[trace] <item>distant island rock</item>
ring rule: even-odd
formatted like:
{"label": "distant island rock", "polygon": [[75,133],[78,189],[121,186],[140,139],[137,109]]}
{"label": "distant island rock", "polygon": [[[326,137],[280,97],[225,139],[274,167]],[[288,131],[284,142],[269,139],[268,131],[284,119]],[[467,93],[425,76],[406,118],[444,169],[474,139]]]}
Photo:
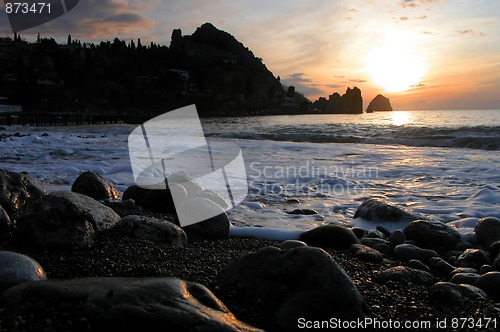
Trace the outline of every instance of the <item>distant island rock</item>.
{"label": "distant island rock", "polygon": [[393,109],[391,105],[390,100],[386,97],[380,94],[379,94],[371,101],[366,110],[367,113],[371,113],[377,111],[392,111]]}
{"label": "distant island rock", "polygon": [[321,97],[313,103],[313,107],[317,113],[336,114],[359,114],[363,113],[363,101],[360,89],[356,87],[352,88],[348,87],[345,94],[341,95],[337,92],[330,95],[328,101],[325,97]]}

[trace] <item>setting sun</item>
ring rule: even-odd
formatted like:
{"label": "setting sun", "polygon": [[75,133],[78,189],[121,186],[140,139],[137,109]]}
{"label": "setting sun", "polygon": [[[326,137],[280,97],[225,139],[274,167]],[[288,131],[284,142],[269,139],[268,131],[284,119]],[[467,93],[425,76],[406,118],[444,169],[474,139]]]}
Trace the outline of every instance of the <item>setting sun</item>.
{"label": "setting sun", "polygon": [[421,80],[425,72],[426,67],[423,61],[413,52],[409,46],[401,42],[401,35],[398,39],[389,37],[383,45],[373,50],[367,57],[367,70],[371,77],[374,83],[381,87],[388,92],[399,92],[407,90],[413,85],[418,84]]}

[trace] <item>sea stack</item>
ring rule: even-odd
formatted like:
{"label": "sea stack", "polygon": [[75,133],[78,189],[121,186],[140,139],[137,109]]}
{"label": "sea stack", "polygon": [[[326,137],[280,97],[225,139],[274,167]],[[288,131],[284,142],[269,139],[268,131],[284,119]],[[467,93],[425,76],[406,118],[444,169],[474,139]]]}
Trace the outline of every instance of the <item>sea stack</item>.
{"label": "sea stack", "polygon": [[389,99],[384,96],[380,94],[379,94],[371,101],[366,110],[367,113],[371,113],[375,111],[391,111],[393,110]]}

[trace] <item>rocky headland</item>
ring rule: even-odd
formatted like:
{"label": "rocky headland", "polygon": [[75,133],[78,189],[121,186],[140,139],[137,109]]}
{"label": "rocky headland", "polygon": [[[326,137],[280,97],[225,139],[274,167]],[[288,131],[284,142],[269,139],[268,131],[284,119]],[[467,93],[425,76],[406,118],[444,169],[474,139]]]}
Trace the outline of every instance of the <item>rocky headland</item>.
{"label": "rocky headland", "polygon": [[[461,318],[467,318],[466,324],[481,324],[480,330],[497,330],[500,311],[500,220],[492,217],[484,218],[477,223],[472,237],[464,237],[449,225],[429,219],[406,208],[375,199],[368,199],[359,206],[355,216],[374,222],[371,229],[350,228],[333,222],[303,233],[298,240],[277,241],[229,237],[229,220],[224,213],[193,227],[179,227],[169,190],[148,190],[132,186],[118,200],[113,185],[96,174],[84,173],[75,182],[71,191],[47,193],[38,183],[25,174],[0,170],[0,331],[93,331],[138,328],[146,330],[215,331],[299,330],[308,327],[357,321],[385,324],[403,324],[407,321],[430,322],[423,330],[456,330]],[[206,204],[215,206],[222,203],[218,197],[184,178],[185,204]],[[391,232],[377,225],[379,221],[405,223],[405,228]],[[447,329],[436,324],[447,319]]]}

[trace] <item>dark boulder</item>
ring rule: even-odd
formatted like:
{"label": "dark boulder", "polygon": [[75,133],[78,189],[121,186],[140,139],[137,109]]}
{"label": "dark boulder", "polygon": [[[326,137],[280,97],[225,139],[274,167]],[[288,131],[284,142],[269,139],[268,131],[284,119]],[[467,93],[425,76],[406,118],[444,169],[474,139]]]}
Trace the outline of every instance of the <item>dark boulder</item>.
{"label": "dark boulder", "polygon": [[362,260],[376,262],[381,262],[384,258],[383,254],[376,250],[364,245],[360,244],[352,244],[350,248],[351,252],[353,253],[354,257],[358,258]]}
{"label": "dark boulder", "polygon": [[81,303],[82,309],[76,312],[77,320],[86,320],[93,331],[133,331],[256,331],[258,330],[238,320],[229,310],[212,292],[202,285],[173,278],[83,278],[66,280],[49,280],[32,283],[26,283],[10,288],[0,296],[0,303],[11,308],[17,308],[28,305],[35,309],[41,306],[48,307],[65,305],[72,306],[76,303]]}
{"label": "dark boulder", "polygon": [[423,249],[417,246],[410,244],[402,244],[395,247],[393,251],[394,254],[397,258],[408,261],[413,260],[418,260],[423,262],[427,262],[430,258],[439,256],[436,251],[427,249]]}
{"label": "dark boulder", "polygon": [[305,232],[300,235],[299,240],[300,240],[311,246],[326,248],[340,249],[349,248],[353,244],[358,244],[359,240],[356,236],[351,229],[343,226],[329,224],[331,225],[323,225],[313,229]]}
{"label": "dark boulder", "polygon": [[38,262],[27,256],[18,253],[7,251],[0,251],[0,294],[6,289],[18,284],[29,281],[38,281],[47,279],[45,272]]}
{"label": "dark boulder", "polygon": [[358,208],[354,214],[354,218],[360,217],[364,219],[369,220],[376,222],[410,222],[419,219],[425,219],[423,216],[416,214],[410,212],[401,207],[393,205],[381,200],[377,199],[370,198],[362,203]]}
{"label": "dark boulder", "polygon": [[451,305],[458,305],[463,304],[472,300],[481,299],[487,299],[487,294],[479,288],[469,285],[462,285],[446,282],[439,282],[432,286],[429,292],[429,300],[430,304],[435,305],[442,305],[447,307]]}
{"label": "dark boulder", "polygon": [[184,230],[189,236],[205,238],[227,238],[229,234],[230,223],[226,213],[223,208],[210,199],[199,197],[189,199],[180,206],[178,215],[180,220],[190,221],[201,220],[200,222],[193,223],[186,226],[181,225]]}
{"label": "dark boulder", "polygon": [[376,281],[383,283],[389,281],[393,281],[407,283],[409,282],[414,284],[423,285],[430,285],[434,283],[435,279],[433,275],[425,271],[402,266],[398,266],[396,267],[390,268],[380,272],[376,277]]}
{"label": "dark boulder", "polygon": [[495,242],[500,241],[500,219],[493,217],[487,217],[479,220],[475,226],[474,231],[477,237],[477,241],[486,248],[490,248]]}
{"label": "dark boulder", "polygon": [[164,189],[147,189],[140,187],[136,185],[131,185],[133,186],[128,187],[123,194],[122,199],[123,200],[133,199],[137,205],[147,211],[154,212],[176,214],[174,202],[170,191],[168,188]]}
{"label": "dark boulder", "polygon": [[334,317],[345,320],[355,320],[367,317],[364,300],[345,271],[334,261],[332,257],[320,248],[300,247],[283,251],[274,247],[268,247],[256,252],[242,256],[230,263],[220,274],[222,284],[243,300],[258,301],[265,306],[263,310],[267,316],[265,320],[273,324],[269,329],[282,331],[297,330],[297,320],[300,316],[307,320],[327,320]]}
{"label": "dark boulder", "polygon": [[493,272],[489,272],[485,274],[481,275],[481,277],[475,282],[474,286],[478,287],[488,294],[488,296],[492,298],[495,302],[500,302],[500,272],[495,271]]}
{"label": "dark boulder", "polygon": [[89,197],[81,194],[71,192],[59,191],[50,194],[31,203],[28,208],[24,210],[19,219],[17,225],[17,230],[20,240],[32,245],[44,247],[62,247],[73,248],[89,246],[93,244],[94,237],[96,232],[102,230],[109,229],[120,220],[120,217],[111,209]]}
{"label": "dark boulder", "polygon": [[26,203],[46,195],[45,189],[33,179],[25,173],[17,173],[4,170],[0,170],[0,204],[11,218],[14,218],[21,207],[23,207]]}
{"label": "dark boulder", "polygon": [[11,221],[9,216],[0,204],[0,230],[8,228],[11,224]]}
{"label": "dark boulder", "polygon": [[488,255],[483,251],[479,249],[466,249],[457,259],[455,265],[459,267],[468,267],[478,269],[482,266],[486,264],[491,264],[490,259]]}
{"label": "dark boulder", "polygon": [[451,227],[444,223],[424,220],[417,220],[410,223],[404,230],[407,239],[415,241],[416,245],[424,248],[439,251],[445,251],[453,249],[459,242],[461,238],[460,233]]}
{"label": "dark boulder", "polygon": [[147,240],[160,243],[166,243],[179,248],[183,248],[187,246],[187,238],[185,232],[178,226],[166,220],[134,215],[128,215],[120,220],[113,228],[113,230],[117,231],[127,236],[143,240]]}
{"label": "dark boulder", "polygon": [[71,188],[72,192],[80,193],[95,199],[96,200],[115,200],[119,198],[119,194],[115,187],[113,183],[108,180],[103,178],[97,174],[92,172],[85,172],[80,174],[73,184]]}

